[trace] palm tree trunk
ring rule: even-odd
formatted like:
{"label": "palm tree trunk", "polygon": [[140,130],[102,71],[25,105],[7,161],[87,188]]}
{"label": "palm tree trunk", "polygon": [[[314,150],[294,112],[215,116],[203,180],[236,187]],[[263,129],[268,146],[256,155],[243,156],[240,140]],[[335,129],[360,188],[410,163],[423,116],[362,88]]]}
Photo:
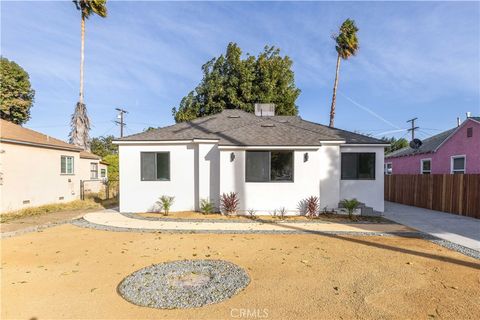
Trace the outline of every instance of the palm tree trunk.
{"label": "palm tree trunk", "polygon": [[329,125],[330,127],[334,127],[335,108],[336,100],[336,94],[338,85],[338,81],[340,64],[341,59],[340,54],[338,54],[336,66],[336,72],[333,90],[333,94],[331,107],[330,114],[330,120]]}
{"label": "palm tree trunk", "polygon": [[85,35],[85,16],[82,12],[81,27],[81,53],[80,74],[80,86],[79,101],[82,105],[84,102],[84,55]]}

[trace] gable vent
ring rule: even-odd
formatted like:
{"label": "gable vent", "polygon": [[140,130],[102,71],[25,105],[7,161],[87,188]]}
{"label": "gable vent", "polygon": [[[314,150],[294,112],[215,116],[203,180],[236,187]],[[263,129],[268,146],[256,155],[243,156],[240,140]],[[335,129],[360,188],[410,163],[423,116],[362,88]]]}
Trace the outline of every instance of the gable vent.
{"label": "gable vent", "polygon": [[263,124],[261,124],[261,127],[275,127],[275,124],[267,123]]}

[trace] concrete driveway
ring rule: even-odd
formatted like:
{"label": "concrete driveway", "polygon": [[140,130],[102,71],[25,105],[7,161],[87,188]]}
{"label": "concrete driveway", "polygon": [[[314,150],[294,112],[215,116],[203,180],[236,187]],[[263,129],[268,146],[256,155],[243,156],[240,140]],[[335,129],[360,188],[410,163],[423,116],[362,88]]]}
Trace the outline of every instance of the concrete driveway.
{"label": "concrete driveway", "polygon": [[443,212],[426,209],[389,202],[385,201],[385,208],[384,217],[391,220],[443,239],[475,250],[480,251],[480,219],[476,219]]}

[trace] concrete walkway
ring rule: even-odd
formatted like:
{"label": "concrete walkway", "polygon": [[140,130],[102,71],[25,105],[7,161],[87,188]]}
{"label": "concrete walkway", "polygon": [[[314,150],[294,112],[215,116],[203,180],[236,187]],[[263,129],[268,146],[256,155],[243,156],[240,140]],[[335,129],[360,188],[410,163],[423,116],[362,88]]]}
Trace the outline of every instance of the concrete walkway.
{"label": "concrete walkway", "polygon": [[113,210],[105,210],[86,214],[83,218],[87,221],[99,225],[118,228],[176,231],[184,232],[193,231],[206,232],[204,231],[219,232],[271,232],[299,231],[302,232],[337,232],[335,231],[348,232],[376,233],[380,232],[391,233],[411,232],[415,230],[396,224],[372,223],[357,223],[345,224],[341,223],[283,222],[275,222],[271,223],[261,222],[237,222],[225,220],[226,221],[207,221],[203,222],[183,221],[153,220],[137,219],[125,216]]}
{"label": "concrete walkway", "polygon": [[416,229],[423,232],[437,237],[475,250],[480,251],[480,220],[448,213],[425,209],[385,201],[385,208],[384,217],[391,220]]}

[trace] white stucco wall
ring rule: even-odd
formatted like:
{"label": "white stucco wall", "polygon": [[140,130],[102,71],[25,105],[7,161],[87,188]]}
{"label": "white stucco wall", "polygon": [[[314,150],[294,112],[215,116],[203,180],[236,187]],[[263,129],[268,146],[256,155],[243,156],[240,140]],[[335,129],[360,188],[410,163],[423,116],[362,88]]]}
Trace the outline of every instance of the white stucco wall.
{"label": "white stucco wall", "polygon": [[376,154],[375,180],[340,180],[340,199],[348,199],[355,198],[378,211],[383,212],[384,210],[384,173],[383,169],[384,157],[384,147],[361,147],[349,146],[340,148],[341,152],[375,152]]}
{"label": "white stucco wall", "polygon": [[[311,196],[319,196],[320,190],[320,172],[321,154],[318,150],[312,149],[308,150],[294,150],[294,182],[245,182],[245,150],[221,150],[220,153],[220,193],[238,192],[240,203],[239,207],[240,213],[244,213],[250,209],[256,210],[257,214],[268,214],[273,211],[285,207],[289,214],[296,214],[298,211],[298,205],[301,200]],[[309,157],[308,161],[304,162],[304,153],[308,153]],[[233,151],[235,155],[235,159],[231,161],[230,155]]]}
{"label": "white stucco wall", "polygon": [[[196,174],[194,158],[195,158],[195,144],[162,145],[119,145],[119,152],[120,201],[120,211],[125,212],[147,212],[157,209],[155,205],[161,195],[175,196],[171,211],[189,211],[195,209],[195,178]],[[164,152],[166,151],[170,152],[170,181],[141,181],[140,152]]]}
{"label": "white stucco wall", "polygon": [[[294,182],[245,182],[245,149],[218,147],[214,142],[190,142],[179,144],[131,144],[119,146],[120,168],[120,210],[124,212],[144,212],[154,210],[156,201],[162,194],[176,197],[171,211],[199,210],[200,199],[208,198],[219,207],[219,197],[222,193],[237,192],[240,200],[240,214],[250,209],[256,210],[257,214],[267,214],[285,207],[292,214],[298,214],[298,203],[309,196],[317,196],[320,200],[320,208],[337,208],[341,199],[354,197],[379,211],[383,211],[383,147],[349,147],[329,144],[311,148],[294,150]],[[358,180],[340,180],[340,152],[376,152],[376,179],[372,181]],[[140,162],[140,154],[142,152],[170,152],[170,181],[141,181]],[[309,153],[309,161],[304,161],[304,153]],[[235,153],[235,160],[231,160],[231,152]]]}
{"label": "white stucco wall", "polygon": [[[86,193],[97,193],[104,190],[104,186],[103,181],[107,179],[108,175],[108,166],[100,163],[100,160],[96,159],[80,158],[79,163],[78,170],[80,180],[88,180],[84,184]],[[90,164],[92,163],[97,163],[98,167],[98,179],[91,179]],[[106,169],[106,177],[104,178],[101,177],[101,169]]]}
{"label": "white stucco wall", "polygon": [[[1,174],[0,191],[0,212],[4,212],[21,209],[28,207],[60,202],[66,202],[79,199],[80,177],[79,173],[80,163],[79,152],[66,151],[15,144],[5,143],[0,143],[0,170]],[[61,155],[74,156],[74,175],[63,175],[60,173]],[[29,203],[22,203],[29,200]]]}

